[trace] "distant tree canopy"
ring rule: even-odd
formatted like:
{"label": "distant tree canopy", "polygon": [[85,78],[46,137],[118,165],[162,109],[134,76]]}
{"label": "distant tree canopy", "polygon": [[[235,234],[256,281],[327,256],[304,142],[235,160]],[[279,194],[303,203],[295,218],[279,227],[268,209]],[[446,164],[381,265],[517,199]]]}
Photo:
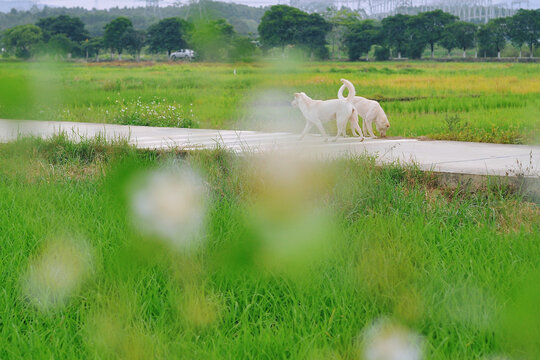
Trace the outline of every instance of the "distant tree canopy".
{"label": "distant tree canopy", "polygon": [[157,24],[155,24],[149,27],[147,34],[147,43],[149,46],[149,51],[155,53],[166,51],[169,56],[171,51],[181,49],[187,47],[186,37],[189,30],[191,30],[191,24],[177,17],[160,20]]}
{"label": "distant tree canopy", "polygon": [[529,47],[530,53],[530,57],[532,57],[534,49],[540,41],[540,9],[532,10],[528,10],[520,9],[515,15],[511,17],[507,23],[508,36],[515,45],[519,47],[524,43]]}
{"label": "distant tree canopy", "polygon": [[323,17],[316,13],[314,13],[300,18],[300,24],[296,39],[296,44],[312,56],[316,56],[321,59],[324,59],[328,57],[328,50],[326,47],[326,37],[332,26]]}
{"label": "distant tree canopy", "polygon": [[[92,37],[104,35],[104,26],[111,21],[118,17],[128,17],[132,22],[135,30],[146,30],[161,19],[149,12],[144,6],[133,8],[121,8],[117,7],[104,10],[93,9],[89,10],[79,7],[70,8],[62,7],[45,7],[41,10],[35,9],[28,11],[18,11],[11,13],[0,13],[0,31],[22,24],[34,24],[42,18],[64,15],[80,18]],[[160,8],[160,13],[163,18],[178,17],[192,22],[197,20],[201,17],[207,20],[215,20],[219,18],[225,18],[234,28],[237,33],[245,35],[256,35],[259,22],[266,9],[261,7],[255,7],[230,3],[204,0],[196,3],[192,3],[182,6],[168,6]]]}
{"label": "distant tree canopy", "polygon": [[357,60],[364,54],[368,53],[373,45],[380,43],[381,32],[379,24],[373,20],[362,20],[350,26],[345,36],[345,42],[349,51],[349,60]]}
{"label": "distant tree canopy", "polygon": [[337,58],[341,59],[341,52],[347,50],[345,42],[345,37],[348,27],[360,20],[361,16],[357,12],[344,8],[338,10],[332,7],[327,9],[327,10],[323,15],[327,21],[331,24],[331,29],[329,34],[327,37],[331,43],[332,55],[335,57],[337,51]]}
{"label": "distant tree canopy", "polygon": [[202,21],[194,24],[193,30],[190,37],[194,48],[198,54],[202,59],[214,61],[227,58],[233,40],[235,36],[234,28],[223,19],[208,21]]}
{"label": "distant tree canopy", "polygon": [[399,58],[401,58],[402,53],[406,52],[406,47],[409,37],[407,33],[408,28],[407,27],[408,23],[410,20],[410,15],[397,14],[394,16],[387,17],[382,20],[382,38],[387,45],[395,49]]}
{"label": "distant tree canopy", "polygon": [[440,41],[445,31],[445,28],[451,23],[457,20],[456,16],[446,13],[441,10],[436,10],[434,11],[424,12],[410,18],[408,24],[408,30],[415,43],[412,47],[420,46],[422,43],[430,45],[431,55],[432,59],[434,56],[434,51],[435,43]]}
{"label": "distant tree canopy", "polygon": [[141,51],[145,44],[146,32],[133,29],[129,29],[123,36],[122,41],[127,51],[132,55],[136,57],[137,61],[139,61]]}
{"label": "distant tree canopy", "polygon": [[258,29],[261,41],[265,47],[279,47],[283,48],[288,45],[293,45],[296,41],[296,35],[299,31],[299,27],[302,23],[301,18],[307,14],[296,8],[284,5],[277,5],[271,7],[263,16],[259,25]]}
{"label": "distant tree canopy", "polygon": [[[465,58],[466,50],[474,47],[475,45],[476,34],[478,26],[474,24],[461,21],[457,21],[448,25],[448,26],[441,40],[441,45],[446,48],[450,50],[453,48],[458,48],[463,50],[463,56]],[[448,41],[450,46],[445,46],[443,42]]]}
{"label": "distant tree canopy", "polygon": [[328,51],[326,48],[326,37],[333,26],[318,14],[308,14],[296,8],[284,5],[274,5],[263,16],[258,28],[260,39],[264,47],[268,48],[275,47],[280,47],[284,50],[287,45],[296,45],[306,50],[311,55],[317,54],[320,57],[327,57]]}
{"label": "distant tree canopy", "polygon": [[116,51],[120,58],[123,51],[127,45],[126,41],[127,35],[130,31],[133,31],[133,26],[131,21],[127,18],[123,17],[119,17],[108,23],[105,27],[104,41],[104,45],[111,50],[111,57],[114,50]]}
{"label": "distant tree canopy", "polygon": [[492,19],[485,25],[480,28],[478,35],[478,39],[481,53],[493,56],[495,53],[499,59],[501,54],[501,52],[505,45],[508,33],[507,22],[507,18],[499,18],[495,19]]}
{"label": "distant tree canopy", "polygon": [[42,18],[35,24],[42,29],[44,36],[44,40],[48,41],[51,36],[62,34],[74,42],[80,42],[89,38],[89,35],[85,28],[85,25],[80,18],[72,17],[65,15],[59,15],[61,16]]}
{"label": "distant tree canopy", "polygon": [[27,25],[19,25],[5,31],[3,38],[3,42],[8,51],[13,51],[17,57],[25,58],[29,58],[38,44],[40,44],[43,38],[42,29],[34,25],[29,24]]}
{"label": "distant tree canopy", "polygon": [[98,57],[100,52],[104,47],[103,42],[103,38],[99,37],[95,37],[97,38],[93,38],[85,40],[81,45],[82,52],[84,53],[87,59],[88,59],[89,56],[94,56]]}

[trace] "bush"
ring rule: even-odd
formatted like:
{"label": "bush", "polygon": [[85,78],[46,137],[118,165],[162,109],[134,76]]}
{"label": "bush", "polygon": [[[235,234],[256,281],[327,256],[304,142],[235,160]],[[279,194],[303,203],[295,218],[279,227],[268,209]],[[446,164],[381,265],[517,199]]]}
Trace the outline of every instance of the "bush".
{"label": "bush", "polygon": [[389,60],[390,56],[390,51],[388,48],[380,46],[376,46],[375,49],[375,59],[378,61],[385,61]]}

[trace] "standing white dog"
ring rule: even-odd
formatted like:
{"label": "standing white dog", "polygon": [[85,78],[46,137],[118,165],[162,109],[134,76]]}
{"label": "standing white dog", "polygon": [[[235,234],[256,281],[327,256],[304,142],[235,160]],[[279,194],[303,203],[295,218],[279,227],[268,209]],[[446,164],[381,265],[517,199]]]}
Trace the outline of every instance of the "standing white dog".
{"label": "standing white dog", "polygon": [[[359,131],[362,140],[364,139],[363,134],[358,124],[358,113],[352,102],[355,95],[355,90],[353,85],[345,79],[340,79],[349,90],[347,98],[327,100],[313,100],[303,92],[294,94],[294,98],[291,105],[299,108],[306,120],[306,125],[300,137],[300,141],[304,137],[314,124],[325,138],[328,137],[324,129],[323,124],[334,119],[336,120],[337,128],[337,134],[333,141],[336,141],[340,135],[345,136],[347,123],[351,121],[351,127],[354,127],[353,123],[356,122],[355,130]],[[357,136],[353,131],[353,135]]]}
{"label": "standing white dog", "polygon": [[[390,125],[387,117],[384,111],[378,102],[373,100],[358,96],[354,96],[352,103],[363,120],[363,131],[366,132],[366,127],[371,138],[376,138],[375,134],[373,133],[372,124],[375,123],[377,129],[382,138],[386,136],[386,132]],[[344,83],[340,88],[338,92],[338,99],[345,99],[342,95],[347,83],[351,84],[348,80],[342,79]],[[348,100],[350,96],[350,89],[347,98]],[[351,89],[348,85],[347,88]]]}

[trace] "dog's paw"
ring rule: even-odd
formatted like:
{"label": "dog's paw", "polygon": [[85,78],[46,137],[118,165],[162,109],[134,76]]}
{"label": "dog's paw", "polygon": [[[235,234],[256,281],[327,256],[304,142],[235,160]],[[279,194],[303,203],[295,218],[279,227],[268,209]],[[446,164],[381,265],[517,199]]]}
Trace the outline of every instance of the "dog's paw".
{"label": "dog's paw", "polygon": [[363,142],[365,139],[366,138],[362,136],[360,139],[360,142]]}

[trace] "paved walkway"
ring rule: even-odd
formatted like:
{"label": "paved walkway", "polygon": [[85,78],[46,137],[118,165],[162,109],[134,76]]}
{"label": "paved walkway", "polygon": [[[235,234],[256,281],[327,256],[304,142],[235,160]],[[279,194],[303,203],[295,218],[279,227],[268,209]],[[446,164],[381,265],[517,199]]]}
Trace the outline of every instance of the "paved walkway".
{"label": "paved walkway", "polygon": [[268,133],[252,131],[214,130],[128,126],[103,124],[39,121],[18,121],[0,120],[0,141],[7,141],[15,139],[20,135],[31,135],[47,137],[62,130],[75,139],[80,135],[86,137],[103,134],[109,138],[129,138],[131,143],[140,148],[155,149],[178,148],[189,150],[221,146],[237,152],[284,151],[327,157],[336,157],[359,154],[368,154],[377,157],[377,161],[384,163],[396,162],[407,163],[415,162],[422,169],[455,174],[484,175],[521,175],[538,178],[540,174],[540,146],[490,144],[447,141],[423,141],[415,139],[367,139],[361,143],[357,138],[350,137],[333,142],[324,142],[320,136],[307,136],[303,141],[298,141],[298,134],[281,132],[277,133]]}

